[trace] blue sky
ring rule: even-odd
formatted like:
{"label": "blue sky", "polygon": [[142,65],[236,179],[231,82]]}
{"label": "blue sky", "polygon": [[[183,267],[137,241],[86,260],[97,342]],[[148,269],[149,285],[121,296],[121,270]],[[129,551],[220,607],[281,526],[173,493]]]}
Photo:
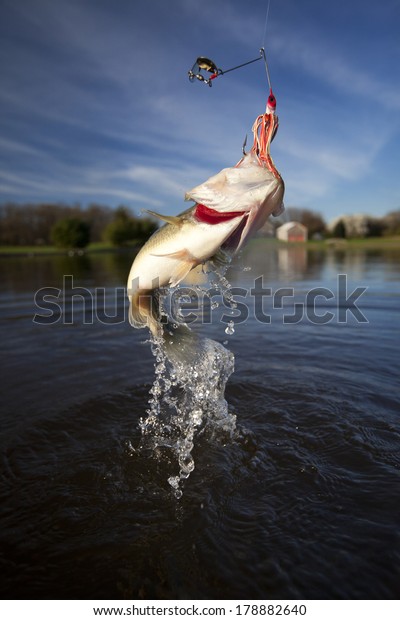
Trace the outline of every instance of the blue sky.
{"label": "blue sky", "polygon": [[266,50],[281,125],[272,146],[272,156],[286,183],[285,205],[317,209],[328,221],[342,213],[367,213],[379,216],[400,206],[400,0],[335,0],[272,0],[264,39],[267,0],[33,0],[2,0],[0,6],[0,202],[58,201],[132,206],[137,212],[146,207],[174,215],[185,208],[184,193],[224,167],[233,165],[240,159],[242,143],[256,116],[264,111],[267,94],[266,72],[261,61],[216,79],[212,88],[188,81],[187,72],[198,55],[209,56],[223,70],[258,56],[262,43]]}

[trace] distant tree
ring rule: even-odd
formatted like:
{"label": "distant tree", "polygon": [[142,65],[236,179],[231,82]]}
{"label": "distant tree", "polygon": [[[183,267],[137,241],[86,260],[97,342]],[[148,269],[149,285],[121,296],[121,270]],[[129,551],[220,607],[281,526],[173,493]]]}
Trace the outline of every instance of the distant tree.
{"label": "distant tree", "polygon": [[90,226],[91,238],[91,242],[102,241],[105,228],[114,220],[114,210],[108,206],[91,203],[82,213],[82,217]]}
{"label": "distant tree", "polygon": [[400,210],[396,210],[388,213],[382,218],[383,230],[384,235],[396,235],[400,234]]}
{"label": "distant tree", "polygon": [[123,205],[120,205],[115,209],[114,214],[114,218],[117,219],[125,220],[125,221],[133,218],[134,217],[132,211],[127,206]]}
{"label": "distant tree", "polygon": [[121,246],[130,241],[136,239],[138,230],[137,229],[136,223],[128,208],[120,205],[115,211],[113,220],[108,224],[104,230],[104,238],[115,246]]}
{"label": "distant tree", "polygon": [[158,228],[156,223],[153,219],[147,218],[141,218],[137,220],[139,227],[141,240],[146,241]]}
{"label": "distant tree", "polygon": [[0,243],[8,245],[41,245],[51,243],[51,231],[56,222],[67,217],[79,217],[82,211],[79,205],[70,206],[57,204],[20,204],[8,203],[0,207]]}
{"label": "distant tree", "polygon": [[127,243],[136,239],[137,235],[137,228],[135,223],[131,221],[124,221],[116,219],[107,226],[104,232],[105,240],[109,241],[113,245],[117,246],[121,246]]}
{"label": "distant tree", "polygon": [[380,218],[375,218],[369,217],[367,220],[367,231],[366,236],[369,237],[373,237],[382,236],[384,229],[384,223],[382,219]]}
{"label": "distant tree", "polygon": [[326,225],[325,221],[321,215],[317,212],[311,211],[313,210],[294,207],[288,207],[287,210],[288,217],[292,220],[297,221],[306,226],[308,230],[308,235],[310,239],[316,233],[323,234],[326,229]]}
{"label": "distant tree", "polygon": [[33,211],[31,205],[19,205],[12,203],[7,203],[1,207],[1,243],[8,245],[30,244],[34,243],[35,232],[36,224]]}
{"label": "distant tree", "polygon": [[30,219],[32,223],[32,233],[33,237],[31,241],[32,244],[47,244],[52,243],[51,232],[56,223],[67,218],[76,218],[81,219],[82,210],[80,205],[76,204],[71,206],[63,204],[42,203],[44,204],[29,205],[30,215]]}
{"label": "distant tree", "polygon": [[105,239],[114,245],[118,246],[122,246],[129,243],[144,243],[150,235],[157,229],[156,223],[148,218],[135,218],[126,207],[121,206],[116,209],[114,219],[106,228],[104,232]]}
{"label": "distant tree", "polygon": [[108,206],[92,204],[83,209],[79,204],[70,205],[51,203],[27,204],[8,203],[0,205],[0,245],[43,245],[53,243],[53,231],[58,223],[67,219],[73,219],[85,222],[90,229],[90,241],[100,241],[106,235],[109,240],[118,245],[134,241],[142,244],[156,228],[154,220],[147,218],[136,218],[127,207],[121,206],[115,210]]}
{"label": "distant tree", "polygon": [[332,231],[332,236],[336,238],[346,238],[346,228],[344,223],[342,219],[339,219],[335,225]]}
{"label": "distant tree", "polygon": [[51,231],[51,240],[56,247],[67,248],[83,248],[87,246],[90,240],[90,228],[87,222],[77,218],[71,218],[71,217],[59,221],[54,225]]}

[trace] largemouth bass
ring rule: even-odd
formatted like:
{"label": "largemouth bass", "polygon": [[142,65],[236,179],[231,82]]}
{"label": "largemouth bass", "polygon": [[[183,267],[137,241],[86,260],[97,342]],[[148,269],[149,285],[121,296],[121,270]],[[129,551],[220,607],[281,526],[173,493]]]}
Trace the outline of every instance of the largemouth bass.
{"label": "largemouth bass", "polygon": [[262,227],[271,214],[278,215],[283,209],[284,183],[271,158],[270,145],[278,126],[278,118],[267,105],[267,112],[258,117],[253,126],[254,139],[252,148],[234,167],[226,168],[186,193],[185,199],[195,201],[193,206],[177,216],[166,216],[149,212],[166,223],[153,234],[134,259],[129,275],[127,286],[130,303],[129,320],[134,327],[143,327],[147,325],[155,336],[160,336],[163,332],[159,317],[156,292],[161,287],[178,285],[194,267],[209,261],[219,262],[222,256],[231,258],[237,253],[254,233]]}

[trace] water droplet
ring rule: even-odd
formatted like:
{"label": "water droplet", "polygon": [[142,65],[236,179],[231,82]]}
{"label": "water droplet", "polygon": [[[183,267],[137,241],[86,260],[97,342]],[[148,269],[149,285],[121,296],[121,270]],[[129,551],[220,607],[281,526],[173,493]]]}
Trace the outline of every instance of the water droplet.
{"label": "water droplet", "polygon": [[192,420],[194,425],[197,426],[201,423],[202,417],[203,417],[200,409],[195,409],[192,413]]}
{"label": "water droplet", "polygon": [[227,335],[231,335],[234,334],[235,330],[234,327],[234,323],[233,321],[229,321],[225,330],[225,332]]}
{"label": "water droplet", "polygon": [[193,458],[189,454],[185,454],[179,457],[179,464],[183,472],[189,472],[193,471],[195,466]]}
{"label": "water droplet", "polygon": [[171,486],[175,490],[179,488],[179,486],[180,478],[177,476],[172,476],[168,478],[168,482]]}

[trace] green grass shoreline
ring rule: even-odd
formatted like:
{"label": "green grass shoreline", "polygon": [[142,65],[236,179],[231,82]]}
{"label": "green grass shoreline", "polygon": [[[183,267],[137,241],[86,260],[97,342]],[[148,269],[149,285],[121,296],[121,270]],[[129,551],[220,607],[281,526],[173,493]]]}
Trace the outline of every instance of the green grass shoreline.
{"label": "green grass shoreline", "polygon": [[[273,238],[257,238],[252,240],[249,245],[253,247],[257,246],[284,247],[303,247],[307,249],[330,250],[381,249],[379,250],[394,249],[400,249],[400,235],[394,236],[345,239],[329,239],[317,241],[311,240],[304,243],[300,242],[292,242],[290,243],[279,241]],[[78,255],[96,253],[111,252],[116,253],[127,252],[134,253],[140,246],[134,245],[117,248],[106,242],[91,243],[85,249],[67,250],[60,249],[53,246],[0,246],[0,257],[24,256],[29,257],[47,255]]]}
{"label": "green grass shoreline", "polygon": [[0,257],[23,256],[28,257],[48,255],[69,255],[73,256],[86,254],[111,252],[115,253],[128,252],[133,253],[138,250],[140,246],[137,244],[118,248],[106,242],[90,243],[86,248],[70,250],[57,248],[54,246],[49,245],[37,246],[0,246]]}
{"label": "green grass shoreline", "polygon": [[255,238],[249,243],[253,248],[257,245],[261,247],[267,245],[278,247],[303,247],[306,249],[329,250],[376,249],[400,249],[400,235],[394,235],[396,236],[378,237],[360,238],[344,239],[330,238],[322,240],[310,240],[306,242],[286,242],[278,240],[274,238]]}

